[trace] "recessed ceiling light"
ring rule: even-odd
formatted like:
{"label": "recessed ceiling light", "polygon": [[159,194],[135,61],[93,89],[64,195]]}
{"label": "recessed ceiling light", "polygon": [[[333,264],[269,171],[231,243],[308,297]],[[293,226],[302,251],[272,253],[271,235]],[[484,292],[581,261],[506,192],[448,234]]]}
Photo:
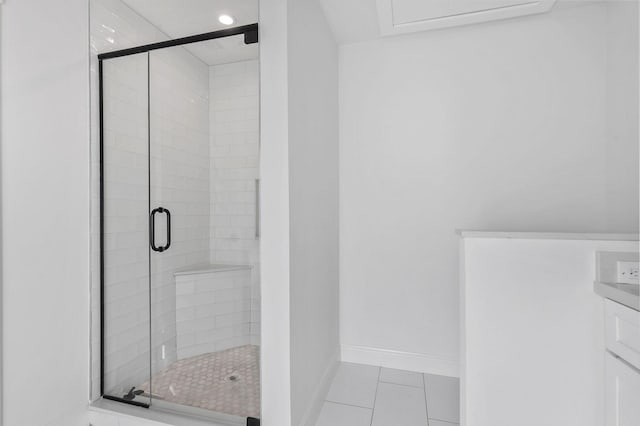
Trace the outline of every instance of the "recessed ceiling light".
{"label": "recessed ceiling light", "polygon": [[219,22],[225,25],[232,25],[235,21],[233,17],[229,15],[225,14],[223,14],[218,17]]}

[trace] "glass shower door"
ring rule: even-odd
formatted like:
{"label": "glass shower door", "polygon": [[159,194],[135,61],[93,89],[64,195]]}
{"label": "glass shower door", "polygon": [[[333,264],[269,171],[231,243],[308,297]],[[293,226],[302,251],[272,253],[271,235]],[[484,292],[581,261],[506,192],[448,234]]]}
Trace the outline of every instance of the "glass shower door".
{"label": "glass shower door", "polygon": [[151,313],[152,329],[151,336],[153,381],[151,391],[158,405],[176,404],[187,405],[192,401],[201,401],[204,397],[192,385],[204,378],[203,371],[195,366],[188,371],[180,368],[179,358],[178,329],[181,319],[176,313],[182,302],[178,297],[180,290],[176,286],[176,273],[189,266],[207,263],[209,259],[209,177],[208,74],[205,66],[182,46],[153,50],[150,54],[150,195],[153,226],[152,230],[150,263],[151,279]]}
{"label": "glass shower door", "polygon": [[105,398],[142,406],[177,411],[229,424],[255,422],[260,413],[259,324],[259,264],[257,183],[258,173],[258,110],[257,25],[204,34],[203,41],[172,45],[134,48],[100,55],[101,132],[101,223],[102,325],[101,390]]}
{"label": "glass shower door", "polygon": [[[222,166],[212,143],[214,132],[212,127],[211,94],[221,88],[212,86],[210,77],[213,69],[200,58],[215,57],[222,43],[248,50],[243,34],[232,37],[149,51],[150,146],[150,205],[153,223],[150,255],[152,383],[150,391],[155,406],[216,418],[230,424],[246,424],[246,417],[259,417],[259,372],[256,346],[250,346],[251,318],[251,269],[246,259],[239,259],[235,265],[216,263],[214,231],[221,222],[234,220],[246,222],[246,227],[255,225],[254,191],[256,172],[243,165],[230,168],[245,158],[229,158]],[[222,212],[220,203],[213,202],[223,196],[242,197],[241,210]],[[216,160],[219,167],[228,166],[225,172],[231,182],[224,189],[215,165]],[[235,82],[240,77],[237,73],[224,75],[225,81]],[[230,97],[234,90],[246,95],[244,87],[226,88]],[[248,239],[252,247],[258,243],[251,231]],[[199,58],[191,52],[201,53]],[[239,245],[245,241],[234,241]]]}
{"label": "glass shower door", "polygon": [[[182,284],[179,273],[197,266],[209,264],[210,258],[210,226],[209,85],[208,68],[182,45],[151,51],[150,55],[150,196],[152,209],[159,209],[152,239],[155,245],[150,257],[151,270],[152,369],[153,373],[152,394],[156,396],[154,402],[166,408],[188,411],[195,414],[212,415],[218,410],[209,405],[207,383],[211,378],[212,371],[208,369],[204,359],[193,358],[190,349],[196,346],[203,350],[197,353],[214,352],[213,339],[204,340],[207,330],[207,321],[203,320],[197,334],[184,319],[193,320],[197,314],[204,315],[205,305],[198,304],[197,297],[190,294],[189,284]],[[190,309],[190,317],[185,317],[185,308]]]}
{"label": "glass shower door", "polygon": [[105,397],[147,407],[150,403],[150,395],[143,393],[142,384],[149,381],[151,376],[150,345],[149,248],[148,225],[149,198],[148,183],[149,160],[148,137],[148,53],[143,53],[101,61],[102,89],[102,212],[102,305],[103,325],[102,390]]}

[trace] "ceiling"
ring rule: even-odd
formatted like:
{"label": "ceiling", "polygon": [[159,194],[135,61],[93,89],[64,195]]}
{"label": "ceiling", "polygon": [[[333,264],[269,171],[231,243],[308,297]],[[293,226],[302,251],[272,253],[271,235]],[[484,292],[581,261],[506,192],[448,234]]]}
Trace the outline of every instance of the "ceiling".
{"label": "ceiling", "polygon": [[319,0],[336,39],[338,43],[351,43],[374,39],[380,37],[380,32],[376,0]]}
{"label": "ceiling", "polygon": [[[171,38],[176,38],[230,28],[218,22],[218,15],[227,14],[235,18],[235,23],[231,26],[240,26],[258,22],[259,0],[121,0],[128,6]],[[223,38],[185,46],[190,52],[209,65],[214,65],[258,58],[259,49],[258,44],[245,45],[242,36]]]}
{"label": "ceiling", "polygon": [[[342,44],[371,40],[380,37],[477,23],[547,12],[557,3],[578,3],[589,4],[591,0],[385,0],[318,0],[321,5],[338,42]],[[128,6],[171,38],[176,38],[228,28],[218,22],[218,16],[223,13],[233,16],[236,21],[233,26],[255,23],[259,18],[259,0],[121,0]],[[209,66],[258,58],[258,44],[244,45],[242,36],[214,40],[185,47]]]}
{"label": "ceiling", "polygon": [[451,27],[510,18],[547,12],[551,9],[556,0],[428,0],[377,0],[380,29],[384,35],[390,35]]}
{"label": "ceiling", "polygon": [[569,4],[589,4],[594,0],[427,0],[317,0],[320,2],[338,43],[345,44],[371,40],[381,37],[451,27],[549,12],[556,3]]}

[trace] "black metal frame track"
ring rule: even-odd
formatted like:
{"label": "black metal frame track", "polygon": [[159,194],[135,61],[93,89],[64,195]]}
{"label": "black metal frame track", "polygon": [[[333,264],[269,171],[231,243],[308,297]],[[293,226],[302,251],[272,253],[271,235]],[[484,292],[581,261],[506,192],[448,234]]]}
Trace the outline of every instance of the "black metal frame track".
{"label": "black metal frame track", "polygon": [[189,36],[150,44],[125,49],[102,53],[97,56],[99,60],[109,59],[152,51],[153,50],[161,49],[189,44],[220,38],[223,38],[243,34],[245,44],[253,44],[258,42],[258,23],[225,29],[212,32]]}

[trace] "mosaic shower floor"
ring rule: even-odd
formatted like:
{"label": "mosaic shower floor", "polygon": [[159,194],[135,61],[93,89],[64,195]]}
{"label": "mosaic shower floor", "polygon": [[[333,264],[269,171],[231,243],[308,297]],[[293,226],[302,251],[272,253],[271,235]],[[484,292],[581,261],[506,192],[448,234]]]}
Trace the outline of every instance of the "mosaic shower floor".
{"label": "mosaic shower floor", "polygon": [[141,387],[147,395],[151,394],[153,399],[159,399],[178,404],[190,406],[243,417],[260,417],[260,385],[259,362],[259,346],[246,345],[218,352],[208,353],[176,361],[163,371],[153,376],[151,382],[154,391],[150,393],[150,382],[144,383]]}

